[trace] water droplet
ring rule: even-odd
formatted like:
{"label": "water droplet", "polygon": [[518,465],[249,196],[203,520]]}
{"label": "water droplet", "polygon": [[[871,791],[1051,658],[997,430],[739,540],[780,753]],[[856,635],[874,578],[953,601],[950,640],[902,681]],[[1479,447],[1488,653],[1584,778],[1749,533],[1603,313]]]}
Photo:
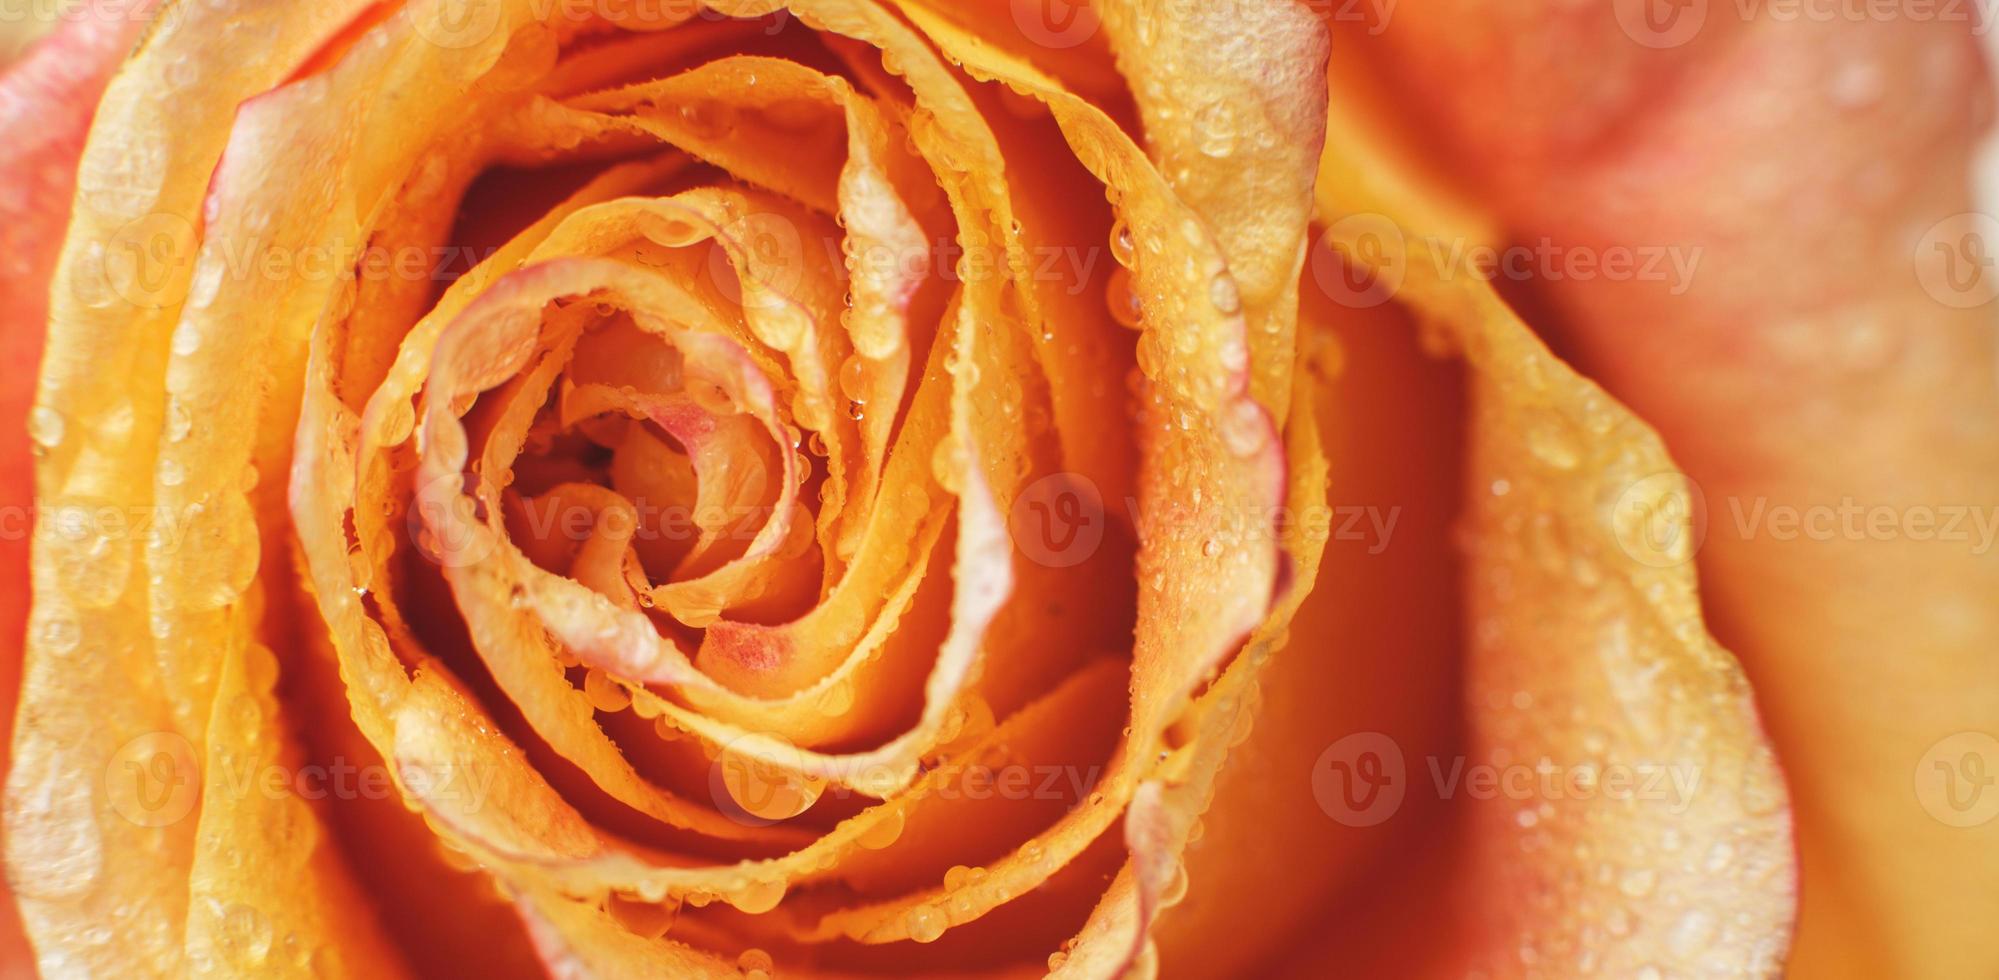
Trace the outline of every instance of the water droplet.
{"label": "water droplet", "polygon": [[1109,239],[1112,256],[1121,266],[1129,268],[1135,262],[1135,241],[1131,230],[1122,217],[1118,217],[1114,222]]}
{"label": "water droplet", "polygon": [[852,402],[864,404],[871,393],[871,369],[868,361],[859,354],[849,355],[843,363],[840,371],[839,382],[843,394]]}
{"label": "water droplet", "polygon": [[908,911],[907,924],[911,938],[920,943],[934,942],[944,934],[948,924],[946,917],[942,911],[929,906],[918,906]]}
{"label": "water droplet", "polygon": [[786,882],[780,878],[751,882],[728,895],[728,901],[740,911],[751,914],[762,914],[774,908],[781,902],[787,891]]}
{"label": "water droplet", "polygon": [[268,957],[273,939],[271,928],[264,915],[253,907],[240,903],[232,903],[222,910],[219,928],[219,938],[225,952],[240,963],[253,965],[261,963]]}
{"label": "water droplet", "polygon": [[857,836],[856,841],[862,847],[871,850],[880,850],[891,846],[902,834],[906,819],[900,807],[885,810],[875,823],[864,830]]}
{"label": "water droplet", "polygon": [[1256,452],[1263,448],[1269,437],[1269,426],[1262,410],[1253,399],[1242,396],[1223,408],[1220,423],[1220,434],[1227,447],[1237,455],[1246,456]]}
{"label": "water droplet", "polygon": [[1668,931],[1666,938],[1668,948],[1677,956],[1690,957],[1704,949],[1713,937],[1717,921],[1712,913],[1699,909],[1690,909],[1681,916]]}
{"label": "water droplet", "polygon": [[60,412],[48,406],[38,404],[31,410],[28,421],[28,433],[33,443],[39,448],[45,450],[56,446],[62,442],[65,430],[65,422]]}
{"label": "water droplet", "polygon": [[192,322],[180,324],[173,332],[170,343],[172,355],[186,357],[198,351],[201,345],[201,337]]}
{"label": "water droplet", "polygon": [[1225,272],[1216,274],[1209,282],[1209,299],[1212,306],[1218,311],[1226,315],[1232,315],[1240,311],[1241,306],[1239,292],[1234,277]]}
{"label": "water droplet", "polygon": [[774,973],[774,961],[772,955],[761,949],[752,947],[743,951],[738,958],[737,965],[747,978],[759,973],[767,977]]}
{"label": "water droplet", "polygon": [[1127,328],[1139,329],[1142,322],[1142,302],[1133,287],[1132,275],[1128,269],[1121,267],[1112,271],[1106,290],[1106,305],[1113,319]]}
{"label": "water droplet", "polygon": [[963,864],[954,864],[949,872],[944,872],[944,887],[955,892],[961,888],[968,888],[986,880],[986,868],[969,868]]}
{"label": "water droplet", "polygon": [[1733,846],[1726,841],[1716,841],[1707,853],[1704,863],[1704,869],[1711,874],[1722,872],[1730,865],[1734,858],[1735,851]]}
{"label": "water droplet", "polygon": [[588,699],[597,711],[613,713],[622,711],[632,703],[630,693],[611,678],[605,671],[591,667],[586,673],[583,688]]}
{"label": "water droplet", "polygon": [[169,457],[164,457],[159,460],[157,468],[157,479],[162,486],[171,487],[178,486],[184,482],[185,474],[184,468],[177,458]]}
{"label": "water droplet", "polygon": [[958,436],[954,433],[947,435],[937,443],[933,450],[932,461],[933,476],[940,485],[955,493],[959,492],[966,463],[966,456]]}
{"label": "water droplet", "polygon": [[169,442],[179,442],[188,436],[188,432],[194,432],[194,414],[188,411],[188,406],[173,396],[166,396],[166,423],[161,431]]}
{"label": "water droplet", "polygon": [[1629,897],[1640,898],[1650,894],[1657,882],[1657,872],[1648,868],[1629,869],[1618,881],[1618,890]]}
{"label": "water droplet", "polygon": [[826,780],[822,777],[802,772],[733,750],[726,750],[717,761],[722,783],[731,799],[744,811],[764,820],[784,820],[801,814],[818,801],[826,786]]}

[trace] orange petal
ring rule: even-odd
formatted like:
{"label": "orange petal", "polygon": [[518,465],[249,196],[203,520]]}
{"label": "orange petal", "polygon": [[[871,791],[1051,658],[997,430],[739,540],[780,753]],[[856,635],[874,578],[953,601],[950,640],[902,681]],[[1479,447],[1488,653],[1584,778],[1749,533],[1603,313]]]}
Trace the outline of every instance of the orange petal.
{"label": "orange petal", "polygon": [[[1957,17],[1785,18],[1768,9],[1749,19],[1691,5],[1671,38],[1699,29],[1684,46],[1639,47],[1601,10],[1556,13],[1537,3],[1510,8],[1518,23],[1469,18],[1445,3],[1381,38],[1424,64],[1407,85],[1454,123],[1443,136],[1459,158],[1499,158],[1501,166],[1465,169],[1517,236],[1590,257],[1622,249],[1669,251],[1686,267],[1665,274],[1524,283],[1584,367],[1659,429],[1706,499],[1705,538],[1698,555],[1710,617],[1754,680],[1796,800],[1804,893],[1793,972],[1809,976],[1976,975],[1999,970],[1999,947],[1986,924],[1999,917],[1999,811],[1970,791],[1981,771],[1999,771],[1999,700],[1989,656],[1999,641],[1999,558],[1990,547],[1999,492],[1999,428],[1982,421],[1999,417],[1990,275],[1973,269],[1999,230],[1975,208],[1966,177],[1973,147],[1992,114],[1991,78],[1967,23]],[[1490,84],[1446,87],[1430,80],[1463,77],[1473,67]],[[1525,119],[1526,129],[1494,132],[1501,120]]]}

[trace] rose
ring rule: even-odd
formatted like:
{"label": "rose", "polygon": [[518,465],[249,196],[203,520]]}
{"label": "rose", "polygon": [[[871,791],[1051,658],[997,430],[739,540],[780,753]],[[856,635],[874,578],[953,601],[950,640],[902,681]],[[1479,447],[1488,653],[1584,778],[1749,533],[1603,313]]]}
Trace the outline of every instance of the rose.
{"label": "rose", "polygon": [[[1037,966],[1087,924],[1074,894],[1106,893],[1077,964],[1135,959],[1161,886],[1247,700],[1240,694],[1294,602],[1280,570],[1311,567],[1313,547],[1276,515],[1314,488],[1286,445],[1293,304],[1323,110],[1321,28],[1283,4],[1258,12],[1285,69],[1275,78],[1228,60],[1203,73],[1216,102],[1258,128],[1232,158],[1181,133],[1135,142],[1112,115],[937,14],[857,3],[766,4],[558,5],[494,1],[404,7],[169,5],[103,96],[51,290],[49,372],[35,409],[44,511],[155,513],[143,539],[93,524],[41,546],[9,853],[42,962],[238,968],[323,957],[335,971],[418,941],[360,920],[334,897],[385,877],[320,846],[388,796],[506,890],[542,958],[611,973],[672,962],[671,973],[866,959],[865,947],[893,943],[913,968],[966,955],[919,945],[1008,927]],[[1013,537],[1062,530],[1033,520],[1050,476],[1061,521],[1084,486],[1119,505],[1112,531],[1044,563]],[[1135,11],[1103,20],[1104,45],[1171,45],[1196,60],[1234,21]],[[159,914],[176,929],[71,945],[55,933],[177,881]],[[1094,842],[1137,832],[1131,885],[1103,889]],[[1247,172],[1273,192],[1254,214],[1232,206],[1225,186]],[[129,350],[129,365],[65,374],[71,352]],[[139,687],[114,720],[94,706],[116,677]],[[560,189],[529,205],[510,165]],[[1052,171],[1044,182],[994,179],[1027,158]],[[1141,587],[1076,601],[1137,565]],[[1172,188],[1146,151],[1184,155]],[[247,66],[233,47],[254,32],[261,55]],[[350,782],[335,741],[363,752]],[[726,905],[742,924],[701,925]]]}
{"label": "rose", "polygon": [[[1794,903],[1786,799],[1733,660],[1706,635],[1693,599],[1690,491],[1648,428],[1542,348],[1485,281],[1437,260],[1425,242],[1492,240],[1398,178],[1415,171],[1336,99],[1326,149],[1322,32],[1289,4],[1139,5],[1053,21],[840,3],[716,7],[452,2],[381,11],[172,6],[104,98],[52,292],[50,356],[32,422],[41,454],[36,603],[9,811],[9,864],[45,969],[501,970],[534,949],[553,972],[922,972],[1002,963],[1096,976],[1155,968],[1223,971],[1317,951],[1292,935],[1364,847],[1429,835],[1447,813],[1465,841],[1368,880],[1459,889],[1442,944],[1367,920],[1336,949],[1505,973],[1570,955],[1617,972],[1775,971]],[[1465,557],[1448,557],[1456,382],[1402,341],[1413,310],[1474,375]],[[1452,743],[1426,680],[1454,647],[1452,565],[1466,570],[1465,743]],[[105,930],[140,902],[170,929]],[[267,57],[245,68],[228,38],[255,33]],[[498,918],[485,883],[499,884],[521,925]],[[476,876],[439,873],[433,842]],[[1359,465],[1415,454],[1413,469]]]}

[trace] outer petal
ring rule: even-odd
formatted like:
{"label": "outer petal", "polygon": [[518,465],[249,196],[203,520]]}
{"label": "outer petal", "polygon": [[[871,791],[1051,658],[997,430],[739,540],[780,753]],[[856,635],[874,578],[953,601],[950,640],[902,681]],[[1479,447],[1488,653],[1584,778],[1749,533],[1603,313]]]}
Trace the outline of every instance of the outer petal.
{"label": "outer petal", "polygon": [[[1660,974],[1771,976],[1778,971],[1795,902],[1792,857],[1783,791],[1738,669],[1701,626],[1689,570],[1658,559],[1656,541],[1677,542],[1666,505],[1685,486],[1648,429],[1550,355],[1485,284],[1450,278],[1422,249],[1386,250],[1367,233],[1484,241],[1483,229],[1438,206],[1379,133],[1336,104],[1318,189],[1329,242],[1377,282],[1397,281],[1399,298],[1424,320],[1432,348],[1461,351],[1469,366],[1471,451],[1466,477],[1464,751],[1452,753],[1431,722],[1366,712],[1413,741],[1339,727],[1308,773],[1318,810],[1351,826],[1414,804],[1408,828],[1437,859],[1392,863],[1372,870],[1393,880],[1350,906],[1355,924],[1302,940],[1307,953],[1288,967],[1304,976],[1337,962],[1418,975]],[[1187,913],[1199,924],[1228,922],[1227,893],[1204,896],[1197,877]],[[1330,254],[1318,257],[1314,284],[1350,301],[1365,298],[1339,289],[1346,271]],[[1278,740],[1312,727],[1294,707],[1284,707]],[[1215,822],[1235,834],[1213,846],[1242,843],[1241,818],[1225,809]],[[1643,477],[1654,496],[1620,507],[1619,496]],[[1337,887],[1344,870],[1336,864],[1311,871],[1321,888]],[[1305,757],[1293,747],[1253,749],[1248,760]],[[1346,597],[1330,579],[1314,599],[1337,606]],[[1356,663],[1350,671],[1362,678],[1392,667]],[[1219,861],[1268,852],[1219,851]],[[1342,221],[1354,213],[1381,215],[1381,221]]]}
{"label": "outer petal", "polygon": [[[91,16],[73,17],[0,75],[0,237],[0,292],[9,298],[0,312],[0,362],[14,367],[0,387],[0,509],[13,524],[0,529],[0,715],[11,732],[22,662],[21,640],[28,630],[29,550],[33,496],[31,439],[54,437],[47,415],[31,425],[34,374],[27,368],[39,362],[47,310],[47,294],[75,186],[75,169],[96,103],[111,73],[143,25],[149,5],[105,4]],[[0,889],[0,970],[28,970],[30,954],[11,893]],[[12,739],[0,752],[0,772],[5,770]]]}
{"label": "outer petal", "polygon": [[[1386,32],[1383,65],[1409,64],[1408,90],[1452,123],[1442,135],[1456,156],[1498,161],[1463,177],[1488,195],[1519,238],[1590,256],[1625,249],[1671,250],[1681,267],[1671,274],[1527,283],[1586,369],[1658,427],[1706,497],[1705,546],[1698,552],[1710,615],[1755,682],[1797,801],[1804,892],[1794,973],[1807,976],[1984,975],[1999,969],[1999,818],[1978,777],[1998,770],[1999,555],[1991,545],[1999,514],[1999,392],[1991,269],[1975,269],[1999,237],[1990,214],[1974,212],[1966,172],[1973,143],[1991,115],[1991,81],[1965,17],[1785,18],[1766,8],[1747,20],[1718,4],[1654,44],[1699,28],[1681,47],[1633,45],[1608,10],[1524,4],[1503,25],[1446,2]],[[1501,133],[1500,120],[1567,121]],[[1475,71],[1491,85],[1436,86]]]}

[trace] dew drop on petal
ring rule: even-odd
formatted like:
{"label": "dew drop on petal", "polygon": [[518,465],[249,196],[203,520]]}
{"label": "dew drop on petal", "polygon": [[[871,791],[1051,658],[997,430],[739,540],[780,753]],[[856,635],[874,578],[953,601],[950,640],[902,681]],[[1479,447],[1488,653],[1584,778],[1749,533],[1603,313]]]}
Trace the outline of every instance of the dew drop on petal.
{"label": "dew drop on petal", "polygon": [[1269,427],[1261,409],[1252,398],[1242,397],[1225,407],[1220,421],[1222,438],[1229,449],[1238,455],[1247,456],[1263,448],[1269,437]]}
{"label": "dew drop on petal", "polygon": [[1142,319],[1142,303],[1134,288],[1130,271],[1121,267],[1112,271],[1105,293],[1106,305],[1113,319],[1125,327],[1136,329],[1140,327]]}
{"label": "dew drop on petal", "polygon": [[1136,247],[1134,236],[1122,217],[1118,217],[1114,223],[1109,239],[1112,255],[1119,265],[1128,268],[1134,264]]}
{"label": "dew drop on petal", "polygon": [[944,934],[948,923],[943,912],[931,906],[918,906],[908,911],[907,924],[911,938],[920,943],[934,942]]}
{"label": "dew drop on petal", "polygon": [[718,760],[723,785],[731,798],[743,811],[765,820],[786,820],[804,812],[816,803],[826,786],[825,778],[805,773],[787,770],[768,761],[731,751]]}
{"label": "dew drop on petal", "polygon": [[904,813],[899,807],[886,811],[875,823],[864,830],[857,836],[856,841],[861,847],[873,850],[880,850],[889,847],[899,839],[903,831],[906,820]]}
{"label": "dew drop on petal", "polygon": [[1217,311],[1227,315],[1238,313],[1241,307],[1239,291],[1234,277],[1226,273],[1218,273],[1209,282],[1209,299],[1211,304]]}
{"label": "dew drop on petal", "polygon": [[49,406],[37,405],[30,412],[28,423],[28,433],[35,446],[43,450],[52,448],[60,444],[64,436],[65,424],[62,414]]}
{"label": "dew drop on petal", "polygon": [[938,483],[955,494],[962,485],[962,478],[966,463],[963,447],[956,434],[949,434],[940,440],[933,449],[932,462],[933,476]]}
{"label": "dew drop on petal", "polygon": [[729,902],[740,911],[751,914],[762,914],[776,907],[783,899],[787,891],[787,885],[782,878],[751,882],[727,895]]}
{"label": "dew drop on petal", "polygon": [[594,709],[612,714],[623,710],[632,703],[630,694],[613,680],[606,672],[596,668],[591,668],[585,673],[584,690]]}
{"label": "dew drop on petal", "polygon": [[239,963],[247,965],[260,964],[267,959],[273,939],[270,925],[265,916],[255,908],[241,903],[233,903],[222,909],[219,939],[226,954]]}
{"label": "dew drop on petal", "polygon": [[775,969],[773,956],[762,949],[752,947],[743,951],[738,958],[737,966],[747,980],[760,976],[766,978],[773,975]]}
{"label": "dew drop on petal", "polygon": [[865,358],[857,353],[846,358],[840,369],[839,382],[842,393],[851,401],[864,404],[871,391],[870,366]]}

